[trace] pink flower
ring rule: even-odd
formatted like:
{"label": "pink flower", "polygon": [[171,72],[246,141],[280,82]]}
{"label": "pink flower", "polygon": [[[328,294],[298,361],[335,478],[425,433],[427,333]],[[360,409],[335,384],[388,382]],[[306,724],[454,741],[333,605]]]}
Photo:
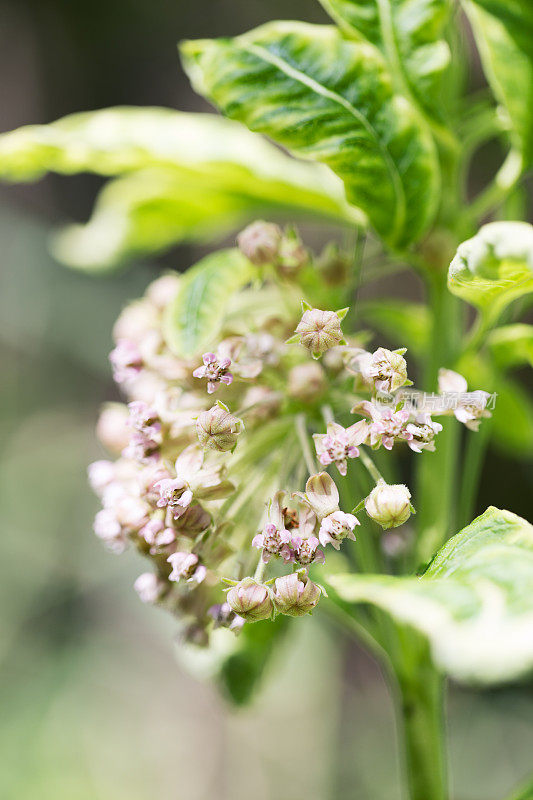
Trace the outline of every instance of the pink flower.
{"label": "pink flower", "polygon": [[199,565],[199,557],[193,553],[177,552],[170,555],[166,560],[172,565],[172,570],[169,576],[170,581],[179,582],[182,578],[189,582],[201,583],[204,579],[207,571],[204,565]]}
{"label": "pink flower", "polygon": [[156,548],[163,547],[172,543],[176,540],[176,532],[171,528],[165,526],[162,520],[156,519],[152,519],[138,532],[145,540],[148,544]]}
{"label": "pink flower", "polygon": [[286,563],[291,560],[293,555],[289,545],[291,538],[290,532],[283,528],[278,528],[274,523],[270,522],[265,525],[262,533],[256,535],[252,541],[252,546],[262,549],[262,560],[267,564],[272,556],[281,556]]}
{"label": "pink flower", "polygon": [[442,429],[442,425],[432,420],[429,414],[418,414],[406,427],[407,432],[412,434],[412,439],[408,442],[408,446],[415,452],[421,453],[424,449],[433,452],[435,449],[435,437]]}
{"label": "pink flower", "polygon": [[373,380],[376,390],[386,393],[394,393],[402,386],[411,384],[407,377],[407,365],[403,356],[406,351],[405,348],[393,351],[380,347],[366,359],[361,359],[360,364],[361,373],[365,381]]}
{"label": "pink flower", "polygon": [[328,424],[326,434],[317,434],[313,436],[316,450],[320,463],[325,466],[334,463],[341,475],[345,476],[347,472],[347,459],[356,458],[359,454],[358,446],[366,439],[368,431],[366,423],[362,420],[346,429],[340,425],[334,422]]}
{"label": "pink flower", "polygon": [[210,394],[216,391],[220,383],[227,385],[231,384],[233,380],[233,376],[229,369],[231,365],[231,359],[227,358],[218,359],[216,354],[209,352],[202,355],[203,366],[199,367],[192,372],[195,378],[207,378],[207,392]]}
{"label": "pink flower", "polygon": [[182,479],[177,478],[175,479],[164,479],[157,481],[154,485],[154,489],[159,490],[159,498],[157,502],[157,506],[162,508],[169,507],[175,519],[183,515],[190,504],[192,500],[193,494]]}
{"label": "pink flower", "polygon": [[340,543],[346,538],[356,541],[353,529],[360,523],[354,515],[345,513],[339,510],[337,510],[323,519],[320,526],[319,535],[320,543],[325,547],[329,542],[335,549],[340,550]]}
{"label": "pink flower", "polygon": [[323,551],[318,549],[319,543],[319,539],[315,536],[311,536],[307,538],[296,536],[291,539],[291,543],[294,550],[294,560],[303,566],[313,563],[325,563],[325,556]]}
{"label": "pink flower", "polygon": [[413,438],[413,433],[408,430],[408,425],[410,414],[408,410],[402,409],[395,411],[388,407],[365,401],[353,407],[352,413],[359,413],[371,418],[372,422],[368,424],[368,432],[370,444],[374,447],[382,445],[390,451],[396,441],[405,441],[410,442]]}
{"label": "pink flower", "polygon": [[114,380],[118,383],[122,383],[136,376],[141,371],[143,364],[142,356],[136,343],[129,339],[119,339],[115,348],[110,354],[109,358],[113,368],[113,374]]}
{"label": "pink flower", "polygon": [[469,430],[478,431],[481,418],[487,418],[492,415],[486,408],[491,396],[488,392],[480,390],[468,392],[466,379],[461,375],[451,370],[441,368],[439,372],[439,391],[443,393],[441,408],[436,413],[453,413],[457,420],[464,424]]}

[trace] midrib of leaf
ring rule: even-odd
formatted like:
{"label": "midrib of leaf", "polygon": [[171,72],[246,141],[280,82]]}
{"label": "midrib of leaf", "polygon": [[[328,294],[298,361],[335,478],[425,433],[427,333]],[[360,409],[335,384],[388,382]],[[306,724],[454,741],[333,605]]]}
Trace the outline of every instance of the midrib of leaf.
{"label": "midrib of leaf", "polygon": [[190,296],[190,299],[187,305],[185,325],[183,327],[183,332],[187,334],[184,338],[188,349],[191,339],[190,333],[193,333],[193,342],[197,334],[198,323],[200,316],[200,309],[203,308],[203,302],[209,280],[209,275],[207,270],[200,280],[193,281],[193,290]]}
{"label": "midrib of leaf", "polygon": [[395,235],[402,231],[406,215],[406,199],[401,176],[395,163],[387,148],[382,143],[377,132],[368,120],[347,100],[339,94],[329,89],[285,61],[259,45],[243,44],[243,49],[278,68],[283,73],[306,86],[312,91],[325,97],[337,103],[347,110],[365,129],[372,137],[381,152],[390,175],[397,201],[396,206],[394,231]]}
{"label": "midrib of leaf", "polygon": [[395,32],[391,0],[376,0],[378,9],[381,33],[387,59],[391,68],[391,74],[394,80],[395,72],[398,79],[399,87],[412,103],[419,113],[430,126],[443,144],[455,148],[457,143],[449,130],[429,115],[412,90],[408,73],[406,72]]}

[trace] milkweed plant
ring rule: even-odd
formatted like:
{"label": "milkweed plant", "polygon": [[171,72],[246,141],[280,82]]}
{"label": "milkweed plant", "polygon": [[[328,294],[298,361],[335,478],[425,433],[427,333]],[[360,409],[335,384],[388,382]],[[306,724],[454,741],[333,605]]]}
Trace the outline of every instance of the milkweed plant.
{"label": "milkweed plant", "polygon": [[[102,505],[95,518],[94,531],[112,553],[134,547],[146,560],[134,588],[143,602],[159,606],[176,616],[181,652],[206,663],[226,696],[241,705],[254,694],[265,665],[309,613],[359,639],[383,667],[395,699],[403,751],[406,798],[440,800],[449,797],[444,743],[443,702],[446,677],[483,687],[522,678],[533,668],[533,527],[510,511],[491,507],[472,521],[488,443],[524,458],[533,452],[533,402],[509,370],[533,362],[533,326],[520,321],[533,288],[533,227],[527,223],[523,183],[533,155],[533,6],[526,0],[321,0],[334,25],[272,22],[235,38],[184,42],[182,62],[195,88],[218,108],[223,116],[150,108],[120,108],[77,114],[50,124],[25,127],[0,137],[0,172],[6,181],[30,181],[48,172],[95,172],[108,178],[88,223],[67,226],[51,243],[59,260],[84,271],[106,271],[133,258],[157,253],[181,241],[213,243],[229,236],[234,246],[212,251],[184,273],[162,274],[117,317],[110,362],[125,403],[111,403],[101,411],[96,434],[112,456],[91,464],[88,478]],[[506,155],[486,186],[472,196],[469,175],[486,142],[497,140]],[[423,285],[423,300],[361,299],[359,290],[379,278],[385,287],[393,274],[393,287]],[[279,218],[320,224],[333,240],[314,253],[293,224],[282,226]],[[476,47],[488,86],[472,93],[467,78]]]}

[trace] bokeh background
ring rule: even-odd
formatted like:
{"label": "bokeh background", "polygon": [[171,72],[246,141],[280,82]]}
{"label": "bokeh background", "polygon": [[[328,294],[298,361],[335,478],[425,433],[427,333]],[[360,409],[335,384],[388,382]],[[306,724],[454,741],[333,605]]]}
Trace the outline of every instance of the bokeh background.
{"label": "bokeh background", "polygon": [[[316,619],[304,619],[267,677],[265,689],[250,709],[234,713],[208,684],[192,679],[176,657],[174,621],[140,603],[131,586],[141,567],[132,554],[117,558],[105,552],[90,530],[97,503],[86,486],[85,465],[102,454],[92,433],[100,403],[115,396],[107,361],[114,317],[164,266],[185,269],[199,253],[183,246],[158,259],[113,276],[90,278],[56,265],[46,251],[49,232],[62,221],[87,219],[99,181],[96,177],[48,177],[36,186],[0,187],[0,318],[1,400],[0,499],[2,530],[0,569],[0,796],[4,800],[188,800],[227,799],[398,800],[400,796],[396,745],[391,704],[377,667],[365,653]],[[0,0],[0,130],[52,120],[70,112],[121,104],[162,105],[188,110],[206,109],[194,94],[178,64],[176,40],[237,33],[274,17],[325,21],[320,5],[303,0],[210,0],[199,2],[157,0]],[[449,699],[449,738],[454,800],[499,800],[533,768],[533,687],[528,683],[481,693],[453,687]],[[491,451],[484,474],[479,509],[492,502],[531,517],[532,461]],[[497,163],[497,147],[488,147],[476,166],[475,181],[484,182]],[[322,238],[324,231],[305,230],[312,241]],[[470,79],[474,85],[480,80],[474,59]]]}

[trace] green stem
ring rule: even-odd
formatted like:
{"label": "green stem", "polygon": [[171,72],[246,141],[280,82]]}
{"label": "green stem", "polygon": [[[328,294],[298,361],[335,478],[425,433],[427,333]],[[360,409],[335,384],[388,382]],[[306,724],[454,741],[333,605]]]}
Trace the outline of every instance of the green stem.
{"label": "green stem", "polygon": [[485,454],[489,443],[491,431],[490,420],[484,420],[477,432],[468,431],[463,462],[457,514],[457,526],[460,530],[471,521],[474,513],[476,500],[480,483]]}
{"label": "green stem", "polygon": [[408,676],[398,676],[399,689],[397,701],[397,711],[399,727],[404,750],[404,767],[409,800],[444,800],[448,798],[444,748],[443,679],[427,660],[426,664],[420,667],[415,673]]}
{"label": "green stem", "polygon": [[385,480],[371,458],[363,448],[360,448],[359,456],[363,464],[369,473],[373,480],[377,483]]}
{"label": "green stem", "polygon": [[[460,426],[452,419],[442,419],[443,429],[437,436],[435,453],[423,453],[417,457],[416,498],[418,534],[416,548],[416,561],[421,562],[427,561],[452,532],[460,438]],[[447,289],[446,274],[438,273],[430,283],[430,307],[432,314],[432,331],[423,383],[427,391],[436,391],[439,368],[453,366],[459,350],[461,327],[460,309],[457,299]]]}
{"label": "green stem", "polygon": [[262,558],[262,550],[260,555],[256,569],[254,575],[254,580],[260,583],[263,579],[265,571],[267,565]]}
{"label": "green stem", "polygon": [[302,452],[310,476],[311,476],[317,473],[317,467],[310,447],[306,422],[305,414],[299,414],[296,420],[296,429]]}

